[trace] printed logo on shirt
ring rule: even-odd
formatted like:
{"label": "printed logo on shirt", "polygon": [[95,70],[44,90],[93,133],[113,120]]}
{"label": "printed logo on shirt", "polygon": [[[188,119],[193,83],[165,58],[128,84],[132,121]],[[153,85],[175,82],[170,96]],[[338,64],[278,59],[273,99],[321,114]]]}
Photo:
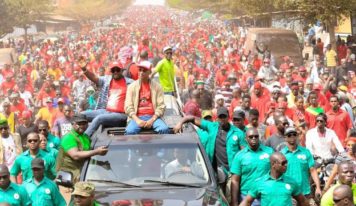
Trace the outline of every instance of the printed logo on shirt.
{"label": "printed logo on shirt", "polygon": [[265,153],[261,155],[260,155],[259,159],[263,160],[264,159],[268,159],[269,158],[269,154]]}
{"label": "printed logo on shirt", "polygon": [[234,137],[233,135],[233,140],[236,141],[237,141],[238,137],[235,135]]}
{"label": "printed logo on shirt", "polygon": [[306,155],[302,154],[298,155],[297,154],[297,158],[302,160],[306,160]]}
{"label": "printed logo on shirt", "polygon": [[46,188],[45,191],[46,194],[50,194],[51,192],[49,188]]}
{"label": "printed logo on shirt", "polygon": [[14,199],[18,200],[20,197],[18,193],[15,193],[14,195]]}
{"label": "printed logo on shirt", "polygon": [[288,184],[286,184],[285,187],[288,191],[289,190],[291,189],[291,186]]}

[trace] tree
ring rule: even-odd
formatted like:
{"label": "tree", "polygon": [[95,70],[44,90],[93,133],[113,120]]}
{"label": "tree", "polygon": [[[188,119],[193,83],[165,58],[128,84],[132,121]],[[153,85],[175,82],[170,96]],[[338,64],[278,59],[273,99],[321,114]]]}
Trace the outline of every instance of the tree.
{"label": "tree", "polygon": [[10,16],[9,8],[5,1],[0,1],[0,11],[1,15],[0,22],[0,38],[9,33],[13,31],[12,18],[14,18]]}
{"label": "tree", "polygon": [[4,0],[5,3],[8,7],[11,19],[12,19],[12,26],[16,26],[19,27],[24,28],[25,32],[25,40],[27,43],[27,30],[31,24],[40,19],[44,19],[42,18],[47,14],[52,11],[52,1],[50,0]]}
{"label": "tree", "polygon": [[99,20],[119,13],[123,9],[130,5],[132,1],[130,0],[122,0],[118,1],[114,0],[78,0],[73,4],[67,5],[63,7],[57,9],[57,13],[68,16],[79,21],[84,24],[88,23],[93,20]]}

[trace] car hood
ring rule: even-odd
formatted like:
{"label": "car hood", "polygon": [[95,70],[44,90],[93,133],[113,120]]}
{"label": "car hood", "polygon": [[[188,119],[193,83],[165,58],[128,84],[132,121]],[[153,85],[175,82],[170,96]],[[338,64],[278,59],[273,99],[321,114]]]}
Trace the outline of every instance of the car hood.
{"label": "car hood", "polygon": [[101,204],[105,205],[122,206],[141,206],[145,205],[150,206],[189,206],[212,205],[225,205],[220,203],[219,196],[215,190],[206,188],[166,188],[158,189],[157,188],[151,189],[135,188],[131,190],[118,190],[107,188],[100,190],[97,188],[95,196],[97,201]]}

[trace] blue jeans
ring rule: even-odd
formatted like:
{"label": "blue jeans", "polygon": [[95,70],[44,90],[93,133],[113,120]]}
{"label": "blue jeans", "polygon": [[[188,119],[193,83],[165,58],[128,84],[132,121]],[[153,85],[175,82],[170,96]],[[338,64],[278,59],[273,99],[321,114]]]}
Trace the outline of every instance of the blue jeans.
{"label": "blue jeans", "polygon": [[[158,118],[154,121],[154,122],[152,126],[154,131],[160,134],[168,134],[170,131],[168,127],[162,119]],[[125,135],[130,135],[137,134],[142,130],[134,120],[130,120],[126,128]],[[147,121],[153,116],[151,115],[143,115],[145,116],[141,116],[138,118],[144,121]]]}
{"label": "blue jeans", "polygon": [[121,113],[110,112],[104,109],[97,109],[99,110],[87,111],[82,112],[82,114],[86,115],[88,120],[91,121],[90,126],[86,129],[85,133],[89,136],[90,136],[98,129],[100,125],[112,127],[117,126],[123,125],[126,123],[127,117],[125,114]]}
{"label": "blue jeans", "polygon": [[[251,206],[261,206],[260,199],[256,199],[252,202]],[[245,199],[247,195],[240,194],[241,201],[239,202],[241,202]]]}

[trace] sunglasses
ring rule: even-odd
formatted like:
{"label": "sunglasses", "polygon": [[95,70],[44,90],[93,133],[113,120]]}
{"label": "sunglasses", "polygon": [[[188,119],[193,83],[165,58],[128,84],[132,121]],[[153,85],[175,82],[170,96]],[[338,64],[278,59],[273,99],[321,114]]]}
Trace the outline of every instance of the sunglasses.
{"label": "sunglasses", "polygon": [[0,176],[0,179],[8,179],[9,177],[9,175],[3,175],[5,176]]}
{"label": "sunglasses", "polygon": [[283,166],[287,165],[288,161],[286,160],[278,163],[281,164]]}
{"label": "sunglasses", "polygon": [[296,137],[297,135],[297,133],[293,133],[295,132],[287,134],[287,137],[293,137],[291,136]]}
{"label": "sunglasses", "polygon": [[29,143],[37,143],[38,141],[39,140],[30,139],[26,141]]}
{"label": "sunglasses", "polygon": [[337,199],[333,198],[333,200],[334,204],[335,204],[343,200],[345,198]]}
{"label": "sunglasses", "polygon": [[221,115],[217,117],[220,119],[226,119],[228,117],[225,115]]}
{"label": "sunglasses", "polygon": [[38,129],[39,132],[43,131],[47,131],[47,129]]}
{"label": "sunglasses", "polygon": [[244,119],[240,118],[233,118],[233,121],[242,121]]}
{"label": "sunglasses", "polygon": [[172,55],[172,52],[167,52],[164,54],[171,55]]}
{"label": "sunglasses", "polygon": [[325,121],[323,120],[317,119],[316,122],[320,122],[323,123]]}
{"label": "sunglasses", "polygon": [[251,139],[259,139],[259,135],[249,135],[248,138]]}
{"label": "sunglasses", "polygon": [[9,127],[0,127],[0,130],[8,130]]}

